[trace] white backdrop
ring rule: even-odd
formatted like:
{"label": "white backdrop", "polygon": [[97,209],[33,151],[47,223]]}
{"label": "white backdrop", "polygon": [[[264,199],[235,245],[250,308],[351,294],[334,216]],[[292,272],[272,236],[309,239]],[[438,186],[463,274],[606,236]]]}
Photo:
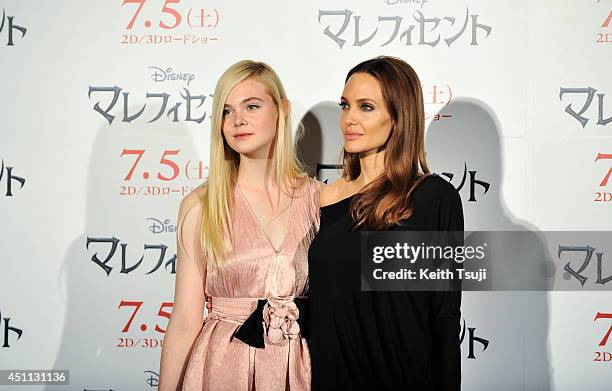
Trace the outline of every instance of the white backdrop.
{"label": "white backdrop", "polygon": [[[0,161],[0,369],[70,369],[70,386],[46,389],[95,390],[155,389],[163,334],[171,308],[174,285],[175,227],[180,199],[207,176],[211,95],[221,71],[241,58],[266,61],[280,74],[292,102],[294,125],[304,120],[307,164],[336,164],[341,149],[337,104],[347,71],[358,62],[382,54],[398,56],[412,64],[422,79],[428,117],[427,144],[429,166],[460,189],[468,230],[609,230],[612,214],[612,184],[604,180],[612,166],[612,77],[612,0],[537,1],[435,0],[306,1],[134,0],[58,1],[0,0]],[[595,261],[583,272],[590,277],[583,291],[540,293],[464,293],[463,388],[467,390],[607,390],[612,373],[612,341],[603,342],[612,320],[595,315],[612,313],[612,294],[587,291],[596,277]],[[604,275],[612,273],[612,247],[600,245]],[[331,170],[321,170],[323,180],[337,175]],[[45,386],[21,386],[33,390]]]}

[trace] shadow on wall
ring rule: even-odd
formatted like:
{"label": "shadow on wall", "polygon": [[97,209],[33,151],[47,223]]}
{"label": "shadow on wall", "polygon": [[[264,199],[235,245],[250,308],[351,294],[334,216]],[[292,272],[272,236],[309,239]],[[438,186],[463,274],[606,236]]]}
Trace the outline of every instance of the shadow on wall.
{"label": "shadow on wall", "polygon": [[[496,262],[488,272],[494,286],[517,286],[517,282],[510,279],[546,275],[554,271],[543,235],[531,223],[517,219],[507,207],[503,198],[502,187],[504,175],[501,127],[495,114],[489,106],[477,99],[461,98],[450,103],[441,111],[452,118],[431,122],[426,132],[426,149],[429,168],[451,182],[460,191],[464,210],[466,231],[477,231],[468,238],[466,243],[487,243],[490,258],[509,260],[516,256],[524,261],[523,276],[518,278],[509,273],[513,265]],[[548,342],[549,322],[549,286],[539,286],[540,291],[488,292],[464,292],[462,309],[467,327],[476,327],[480,337],[490,340],[487,350],[479,352],[475,359],[466,359],[474,343],[465,333],[462,348],[464,360],[463,387],[476,390],[500,389],[553,390]],[[518,241],[518,235],[492,235],[490,231],[523,231]],[[485,347],[476,342],[476,349]]]}
{"label": "shadow on wall", "polygon": [[[155,331],[155,325],[166,328],[167,320],[156,315],[161,303],[172,301],[174,286],[173,264],[166,265],[175,253],[175,232],[152,233],[150,218],[168,219],[175,225],[182,193],[174,193],[164,196],[134,196],[120,195],[122,185],[162,185],[174,188],[195,187],[203,181],[185,179],[184,168],[187,161],[197,161],[196,150],[185,125],[162,118],[152,123],[140,122],[125,123],[119,115],[110,126],[106,121],[98,128],[88,167],[86,211],[83,234],[75,239],[68,249],[58,279],[64,293],[66,310],[61,344],[53,368],[70,370],[70,382],[72,389],[138,389],[149,388],[148,380],[158,373],[161,348],[119,347],[128,344],[121,338],[141,339],[148,338],[163,339],[163,334]],[[120,240],[111,259],[106,265],[112,268],[108,274],[101,266],[92,261],[94,254],[103,262],[111,251],[109,243],[90,243],[87,250],[87,237],[92,238],[116,238]],[[165,157],[183,166],[177,179],[163,182],[156,178],[158,172],[166,178],[175,175],[170,167],[159,163],[164,151],[180,149],[179,154]],[[120,157],[123,148],[145,150],[129,181],[123,180],[136,159],[136,155]],[[134,311],[134,307],[118,307],[122,300],[143,302],[127,333],[122,331]],[[148,274],[155,266],[160,255],[160,250],[144,251],[144,244],[168,246],[161,266],[155,272]],[[128,273],[121,273],[122,243],[126,243],[126,267],[135,266],[143,256],[141,264]],[[152,106],[146,109],[156,113],[161,108]],[[141,107],[130,107],[129,112],[135,113]],[[54,386],[46,386],[46,390],[56,390]]]}
{"label": "shadow on wall", "polygon": [[310,109],[301,120],[301,124],[304,128],[303,136],[298,140],[296,148],[299,156],[306,167],[308,174],[315,177],[324,182],[330,181],[331,182],[340,177],[340,166],[342,157],[343,145],[343,140],[341,132],[339,128],[339,116],[340,110],[337,102],[325,101],[317,104]]}

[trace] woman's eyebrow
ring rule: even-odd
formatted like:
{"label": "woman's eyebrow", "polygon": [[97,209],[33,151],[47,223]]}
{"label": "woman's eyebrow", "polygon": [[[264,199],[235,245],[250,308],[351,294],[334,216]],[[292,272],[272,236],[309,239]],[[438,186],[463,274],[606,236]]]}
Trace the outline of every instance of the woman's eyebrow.
{"label": "woman's eyebrow", "polygon": [[[355,100],[357,101],[355,102],[368,102],[377,103],[376,101],[370,98],[359,98]],[[343,96],[339,99],[344,100],[349,100]]]}
{"label": "woman's eyebrow", "polygon": [[250,97],[242,100],[241,103],[244,103],[251,100],[258,100],[264,102],[263,99],[253,96],[254,97]]}
{"label": "woman's eyebrow", "polygon": [[360,98],[356,100],[358,101],[356,102],[369,102],[376,103],[376,101],[370,98]]}
{"label": "woman's eyebrow", "polygon": [[[239,104],[242,104],[251,100],[258,100],[262,102],[265,102],[262,99],[254,96],[252,97],[246,98],[240,101]],[[231,107],[232,105],[227,103],[223,106],[226,107]]]}

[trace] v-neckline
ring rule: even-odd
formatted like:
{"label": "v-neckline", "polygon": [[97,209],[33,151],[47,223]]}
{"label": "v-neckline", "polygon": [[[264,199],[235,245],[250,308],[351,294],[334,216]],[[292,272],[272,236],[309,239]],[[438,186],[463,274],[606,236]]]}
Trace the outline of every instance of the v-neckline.
{"label": "v-neckline", "polygon": [[290,208],[287,226],[282,240],[277,250],[272,242],[266,232],[257,215],[251,206],[246,196],[245,196],[237,182],[235,182],[235,186],[247,207],[253,219],[254,219],[262,234],[265,237],[268,244],[277,255],[283,248],[288,235],[289,231],[291,227],[291,221],[293,213],[293,209],[295,197],[295,188],[292,195],[290,204]]}

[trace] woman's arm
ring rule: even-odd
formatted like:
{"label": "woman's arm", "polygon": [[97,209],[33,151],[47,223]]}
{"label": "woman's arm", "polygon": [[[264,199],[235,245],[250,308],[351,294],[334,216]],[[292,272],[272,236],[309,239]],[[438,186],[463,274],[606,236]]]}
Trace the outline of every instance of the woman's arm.
{"label": "woman's arm", "polygon": [[206,264],[203,258],[200,242],[201,213],[202,209],[198,195],[199,188],[184,198],[180,205],[179,212],[177,235],[177,262],[176,279],[173,311],[165,333],[161,357],[159,391],[172,391],[181,389],[184,374],[193,344],[202,327],[205,298],[204,294],[205,290]]}
{"label": "woman's arm", "polygon": [[[433,355],[432,370],[434,389],[448,391],[461,389],[461,354],[459,337],[461,316],[461,291],[452,290],[431,292],[430,301],[432,329],[432,337]],[[438,231],[464,231],[464,225],[462,205],[460,197],[454,188],[449,184],[444,192],[440,196],[438,206]]]}

